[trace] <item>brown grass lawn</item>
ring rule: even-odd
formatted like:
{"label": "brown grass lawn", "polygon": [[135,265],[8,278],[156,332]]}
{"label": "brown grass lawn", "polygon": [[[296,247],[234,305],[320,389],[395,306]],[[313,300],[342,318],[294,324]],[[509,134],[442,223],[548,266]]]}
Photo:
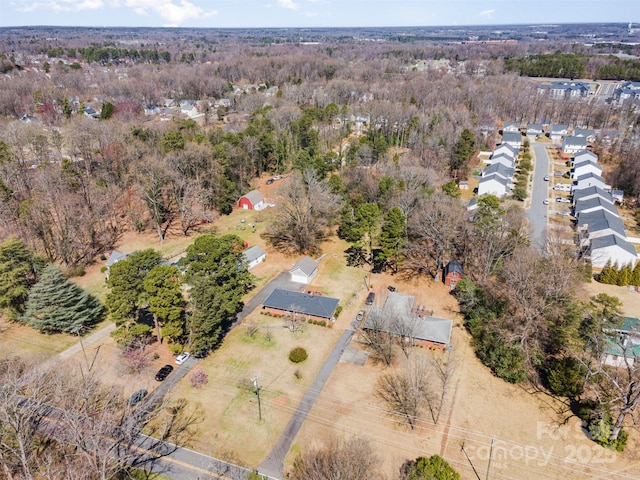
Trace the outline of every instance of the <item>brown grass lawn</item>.
{"label": "brown grass lawn", "polygon": [[[395,420],[375,395],[375,383],[383,368],[369,363],[362,367],[342,362],[337,366],[294,443],[285,465],[290,465],[296,453],[326,442],[332,436],[362,436],[370,439],[383,462],[383,474],[392,479],[403,461],[421,455],[441,454],[466,478],[476,478],[470,464],[485,478],[491,441],[494,437],[490,479],[603,478],[640,478],[640,452],[637,432],[633,430],[624,455],[602,449],[586,438],[575,418],[568,419],[565,406],[541,393],[531,392],[496,379],[475,357],[467,334],[461,324],[456,302],[445,285],[423,278],[405,279],[386,273],[369,277],[379,305],[388,295],[387,285],[394,285],[399,292],[416,295],[416,303],[434,311],[435,316],[454,319],[452,358],[457,367],[438,426],[428,422],[428,415],[414,432]],[[185,398],[202,410],[203,418],[191,447],[254,468],[268,454],[340,334],[364,304],[369,276],[366,269],[344,266],[345,243],[335,238],[322,245],[324,256],[311,288],[339,299],[344,309],[333,328],[306,325],[303,332],[292,333],[283,327],[283,320],[253,312],[244,322],[262,326],[251,338],[245,325],[236,327],[225,339],[220,348],[197,365],[209,375],[209,383],[199,390],[191,387],[188,376],[170,393],[172,399]],[[259,287],[300,258],[276,253],[259,237],[275,212],[273,208],[261,212],[239,211],[216,220],[210,227],[218,234],[235,233],[251,245],[261,245],[267,250],[267,261],[253,270]],[[104,380],[122,386],[125,396],[142,387],[155,388],[154,372],[165,363],[173,363],[173,357],[163,345],[152,350],[160,356],[144,371],[133,375],[125,373],[117,346],[110,338],[86,351],[87,358],[97,358],[94,367]],[[0,324],[0,356],[14,351],[51,356],[77,341],[73,336],[40,336],[28,328],[13,324]],[[168,256],[181,253],[197,234],[186,237],[173,230],[162,245],[152,233],[125,235],[118,248],[126,253],[153,246]],[[624,288],[591,283],[579,295],[588,296],[603,291],[621,297],[625,314],[636,315],[640,307],[640,294],[627,292]],[[99,261],[75,282],[99,295],[104,292],[104,274],[99,271],[104,262]],[[310,358],[296,366],[287,359],[291,349],[300,345],[308,350]],[[258,405],[251,381],[257,374],[261,392],[263,420],[258,420]],[[273,202],[276,187],[287,179],[265,188],[263,177],[260,189]],[[412,355],[432,355],[425,349],[415,349]],[[268,326],[273,338],[264,337]],[[84,353],[71,361],[82,362]],[[399,355],[398,366],[406,361]]]}
{"label": "brown grass lawn", "polygon": [[[225,339],[221,348],[198,365],[209,375],[209,383],[199,390],[191,387],[187,378],[170,394],[174,398],[183,397],[201,407],[206,416],[193,443],[195,449],[249,466],[256,466],[270,450],[284,428],[341,332],[330,328],[311,325],[306,325],[304,331],[293,333],[282,327],[282,321],[255,313],[252,316],[262,316],[261,321],[248,319],[254,323],[271,324],[273,337],[269,342],[265,337],[263,329],[251,338],[244,327],[237,327]],[[309,352],[309,358],[297,366],[288,360],[289,351],[299,345]],[[252,380],[257,375],[261,390],[262,422],[258,417],[257,397],[253,391]]]}
{"label": "brown grass lawn", "polygon": [[[631,439],[625,452],[621,454],[604,449],[586,438],[576,418],[570,418],[564,405],[540,392],[528,391],[521,387],[508,384],[493,376],[475,357],[468,334],[457,321],[452,336],[453,350],[451,356],[456,368],[444,411],[437,426],[431,422],[427,413],[415,432],[390,415],[386,406],[375,395],[376,380],[385,369],[369,362],[363,368],[342,362],[338,365],[296,439],[285,463],[290,466],[296,454],[313,446],[320,446],[333,436],[347,438],[355,436],[369,438],[383,462],[383,474],[393,479],[403,461],[422,455],[439,454],[445,458],[467,479],[476,479],[471,462],[483,479],[488,468],[489,448],[494,437],[490,479],[527,479],[640,478],[640,453],[638,449],[637,432],[631,430]],[[418,289],[424,298],[436,300],[436,315],[451,317],[458,307],[440,284],[427,284]],[[427,350],[417,349],[411,355],[432,355]],[[400,291],[412,291],[399,282],[395,282]],[[397,362],[401,365],[406,361],[400,355]],[[469,460],[460,449],[462,444]],[[427,309],[431,304],[427,299]]]}
{"label": "brown grass lawn", "polygon": [[78,341],[78,337],[67,334],[54,334],[50,335],[42,334],[30,327],[16,322],[10,322],[4,317],[0,316],[0,358],[5,358],[13,356],[21,356],[36,359],[40,358],[44,360],[49,358],[64,350]]}

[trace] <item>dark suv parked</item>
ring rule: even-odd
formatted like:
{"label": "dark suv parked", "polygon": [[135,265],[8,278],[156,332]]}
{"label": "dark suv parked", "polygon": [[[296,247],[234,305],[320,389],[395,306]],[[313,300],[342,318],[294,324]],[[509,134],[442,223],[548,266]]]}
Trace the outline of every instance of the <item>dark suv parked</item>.
{"label": "dark suv parked", "polygon": [[155,377],[156,382],[157,381],[162,381],[172,372],[173,368],[173,366],[169,365],[165,365],[158,371]]}
{"label": "dark suv parked", "polygon": [[375,295],[375,293],[374,292],[370,292],[367,297],[366,300],[366,305],[372,305],[374,301]]}

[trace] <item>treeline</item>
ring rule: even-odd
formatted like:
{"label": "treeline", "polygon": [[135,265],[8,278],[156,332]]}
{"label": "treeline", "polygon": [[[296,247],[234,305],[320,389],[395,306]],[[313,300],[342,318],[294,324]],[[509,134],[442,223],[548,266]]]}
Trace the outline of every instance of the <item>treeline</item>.
{"label": "treeline", "polygon": [[533,55],[521,57],[504,57],[504,71],[514,71],[524,76],[560,78],[592,78],[606,80],[621,80],[640,81],[640,60],[624,60],[614,56],[604,57],[596,57],[583,54],[574,54],[556,53],[552,54]]}
{"label": "treeline", "polygon": [[609,57],[611,63],[598,67],[597,71],[596,78],[606,80],[617,80],[640,81],[640,61],[636,60],[623,60],[616,57]]}
{"label": "treeline", "polygon": [[556,53],[554,54],[548,54],[534,55],[516,58],[504,58],[504,66],[506,71],[513,71],[517,72],[521,75],[535,77],[570,78],[584,78],[586,71],[586,56],[581,54],[572,54]]}
{"label": "treeline", "polygon": [[168,63],[171,61],[171,53],[167,51],[158,52],[158,49],[129,49],[109,47],[93,46],[81,47],[76,49],[86,63],[96,62],[104,64],[109,63],[116,63],[125,60],[136,62],[149,62],[153,63],[162,60]]}

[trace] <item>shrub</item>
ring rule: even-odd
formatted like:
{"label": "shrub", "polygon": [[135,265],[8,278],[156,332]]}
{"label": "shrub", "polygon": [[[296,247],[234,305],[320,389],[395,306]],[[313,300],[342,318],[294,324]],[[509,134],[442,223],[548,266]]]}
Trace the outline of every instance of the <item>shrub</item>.
{"label": "shrub", "polygon": [[107,267],[106,266],[102,266],[100,270],[102,272],[100,273],[105,273],[107,271]]}
{"label": "shrub", "polygon": [[200,388],[208,383],[208,376],[202,369],[197,370],[191,375],[190,380],[191,386],[194,388]]}
{"label": "shrub", "polygon": [[323,320],[317,323],[319,324],[319,325],[324,327],[325,325],[326,327],[326,322],[327,321]]}
{"label": "shrub", "polygon": [[297,347],[292,350],[291,351],[289,355],[289,360],[294,363],[300,363],[305,361],[308,357],[307,351],[303,348],[301,347]]}
{"label": "shrub", "polygon": [[338,318],[343,309],[343,307],[342,306],[338,306],[336,309],[335,314],[334,313],[335,318]]}

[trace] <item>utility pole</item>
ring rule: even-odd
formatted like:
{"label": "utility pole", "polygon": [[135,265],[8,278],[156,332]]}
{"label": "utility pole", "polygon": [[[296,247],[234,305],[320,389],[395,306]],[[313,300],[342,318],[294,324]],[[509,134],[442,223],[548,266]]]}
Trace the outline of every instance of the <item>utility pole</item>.
{"label": "utility pole", "polygon": [[494,442],[494,437],[491,438],[489,456],[486,475],[486,480],[489,480],[489,475],[491,463],[493,446]]}
{"label": "utility pole", "polygon": [[257,396],[259,413],[259,418],[260,422],[262,420],[261,411],[260,390],[260,388],[258,382],[258,375],[256,375],[253,380],[253,383],[255,388],[255,392]]}

